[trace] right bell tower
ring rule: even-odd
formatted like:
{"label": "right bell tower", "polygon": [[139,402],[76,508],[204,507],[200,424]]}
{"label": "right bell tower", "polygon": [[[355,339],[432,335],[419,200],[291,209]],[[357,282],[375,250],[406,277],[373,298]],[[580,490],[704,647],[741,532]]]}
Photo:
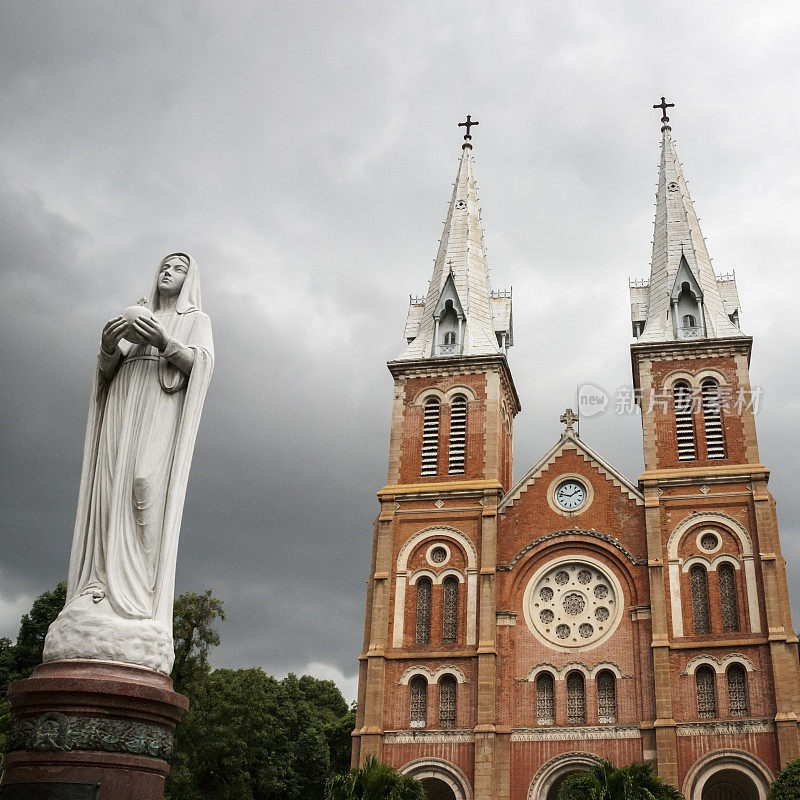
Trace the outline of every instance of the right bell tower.
{"label": "right bell tower", "polygon": [[667,109],[671,107],[663,98],[660,104],[662,141],[650,279],[630,283],[634,343],[631,347],[633,379],[642,418],[645,469],[639,481],[644,497],[652,615],[652,644],[656,701],[655,752],[659,773],[677,787],[697,786],[706,758],[711,765],[725,750],[742,770],[779,769],[799,755],[798,718],[800,711],[800,668],[797,639],[792,625],[785,562],[782,556],[774,500],[768,489],[769,470],[760,463],[755,421],[760,393],[750,385],[749,370],[752,338],[741,331],[738,294],[733,273],[715,275],[672,138]]}

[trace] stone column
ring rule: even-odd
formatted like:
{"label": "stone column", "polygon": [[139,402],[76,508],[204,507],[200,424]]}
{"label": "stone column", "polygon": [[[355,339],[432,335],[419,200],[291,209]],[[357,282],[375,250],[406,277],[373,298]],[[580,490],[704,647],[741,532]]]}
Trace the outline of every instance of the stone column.
{"label": "stone column", "polygon": [[188,699],[172,690],[172,680],[164,674],[144,668],[102,662],[74,660],[49,662],[36,668],[31,678],[14,682],[9,689],[8,694],[15,720],[8,739],[8,752],[4,758],[0,797],[4,800],[154,800],[162,799],[172,751],[174,727],[188,710]]}

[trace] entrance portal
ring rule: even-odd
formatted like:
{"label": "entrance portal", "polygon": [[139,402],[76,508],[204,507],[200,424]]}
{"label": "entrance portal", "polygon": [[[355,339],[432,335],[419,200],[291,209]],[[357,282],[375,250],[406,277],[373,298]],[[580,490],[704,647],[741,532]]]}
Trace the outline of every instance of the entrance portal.
{"label": "entrance portal", "polygon": [[423,778],[421,782],[425,792],[425,796],[426,800],[458,800],[452,788],[445,782],[437,778]]}
{"label": "entrance portal", "polygon": [[565,779],[576,772],[583,771],[581,770],[576,770],[572,771],[569,771],[557,778],[550,788],[547,793],[546,800],[557,800],[559,790]]}
{"label": "entrance portal", "polygon": [[702,795],[702,800],[759,800],[759,792],[753,781],[745,774],[736,770],[721,770],[710,777],[703,788]]}

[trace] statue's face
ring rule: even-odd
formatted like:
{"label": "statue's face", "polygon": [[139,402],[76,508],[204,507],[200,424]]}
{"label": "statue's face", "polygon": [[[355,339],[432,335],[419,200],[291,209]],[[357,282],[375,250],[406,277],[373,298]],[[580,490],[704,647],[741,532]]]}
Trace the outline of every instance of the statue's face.
{"label": "statue's face", "polygon": [[158,290],[160,295],[164,297],[170,297],[177,296],[180,292],[186,277],[188,270],[185,260],[178,256],[173,256],[162,263],[159,271],[158,282]]}

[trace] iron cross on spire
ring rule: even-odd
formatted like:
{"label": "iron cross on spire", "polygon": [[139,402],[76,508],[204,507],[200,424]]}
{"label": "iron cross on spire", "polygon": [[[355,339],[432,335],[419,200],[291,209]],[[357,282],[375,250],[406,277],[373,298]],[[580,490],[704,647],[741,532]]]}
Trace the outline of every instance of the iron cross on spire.
{"label": "iron cross on spire", "polygon": [[575,422],[579,421],[579,415],[574,412],[570,407],[560,416],[560,422],[566,426],[565,431],[574,431],[573,426]]}
{"label": "iron cross on spire", "polygon": [[675,103],[667,103],[662,95],[660,104],[653,104],[653,109],[662,109],[662,122],[668,122],[667,109],[675,106]]}
{"label": "iron cross on spire", "polygon": [[470,115],[467,114],[466,121],[458,124],[459,127],[466,127],[466,132],[464,136],[464,140],[467,141],[471,140],[470,128],[475,125],[479,125],[480,123],[476,121],[473,122]]}

